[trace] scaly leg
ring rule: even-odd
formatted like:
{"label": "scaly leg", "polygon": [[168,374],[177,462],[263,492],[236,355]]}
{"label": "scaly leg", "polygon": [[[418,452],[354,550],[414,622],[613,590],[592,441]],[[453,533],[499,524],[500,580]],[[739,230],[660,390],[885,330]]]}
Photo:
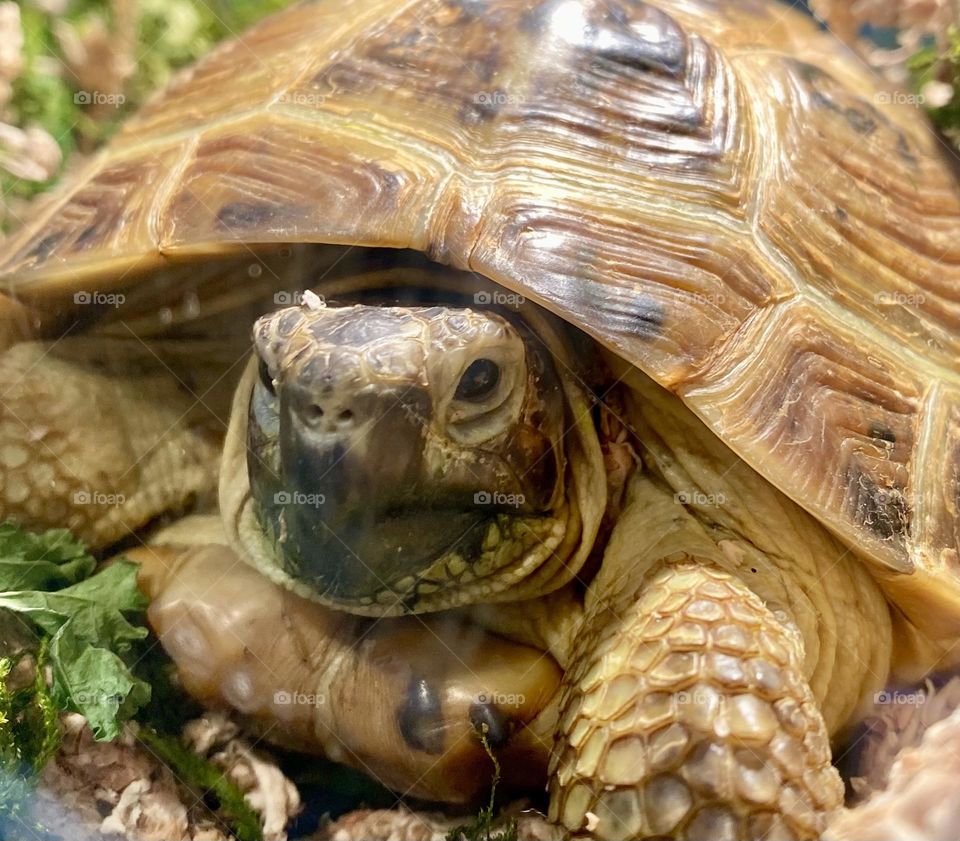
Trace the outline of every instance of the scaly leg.
{"label": "scaly leg", "polygon": [[150,349],[132,337],[129,341],[67,337],[54,345],[32,342],[17,344],[0,355],[0,520],[13,519],[31,529],[66,527],[91,547],[100,548],[121,539],[163,512],[179,509],[194,498],[215,493],[222,429],[205,404],[204,388],[183,378],[190,374],[176,374]]}
{"label": "scaly leg", "polygon": [[561,718],[550,771],[551,818],[572,834],[614,839],[657,837],[701,839],[818,838],[831,812],[842,804],[843,785],[832,763],[827,729],[804,675],[802,641],[794,626],[772,612],[723,561],[708,537],[686,513],[649,480],[640,480],[633,510],[650,519],[647,543],[628,527],[613,536],[602,570],[587,597],[587,609],[561,703]]}

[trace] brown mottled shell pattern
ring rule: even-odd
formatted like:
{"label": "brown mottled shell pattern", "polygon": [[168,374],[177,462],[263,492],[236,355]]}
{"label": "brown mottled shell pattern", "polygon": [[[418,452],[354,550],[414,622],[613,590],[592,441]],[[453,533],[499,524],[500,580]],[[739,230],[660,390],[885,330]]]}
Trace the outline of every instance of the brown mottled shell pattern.
{"label": "brown mottled shell pattern", "polygon": [[296,5],[214,51],[132,119],[103,153],[3,249],[0,271],[9,293],[27,305],[50,307],[90,280],[121,285],[170,257],[198,259],[260,243],[314,242],[410,248],[501,282],[578,325],[684,399],[741,457],[828,525],[881,572],[915,572],[916,592],[959,611],[960,459],[960,195],[935,137],[908,107],[891,104],[869,72],[795,11],[749,0],[489,0],[354,0]]}

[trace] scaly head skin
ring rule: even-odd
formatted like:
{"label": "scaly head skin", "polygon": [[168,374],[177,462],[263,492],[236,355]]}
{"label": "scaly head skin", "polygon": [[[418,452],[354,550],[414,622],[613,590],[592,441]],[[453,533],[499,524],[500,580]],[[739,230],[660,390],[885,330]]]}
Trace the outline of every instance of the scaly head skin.
{"label": "scaly head skin", "polygon": [[563,433],[564,403],[558,380],[542,344],[496,313],[439,307],[404,308],[359,306],[336,308],[302,306],[280,310],[257,321],[254,332],[259,377],[251,392],[247,422],[247,468],[257,519],[276,568],[327,603],[346,608],[373,606],[421,611],[484,598],[491,588],[504,587],[535,567],[546,549],[551,551],[565,534]]}

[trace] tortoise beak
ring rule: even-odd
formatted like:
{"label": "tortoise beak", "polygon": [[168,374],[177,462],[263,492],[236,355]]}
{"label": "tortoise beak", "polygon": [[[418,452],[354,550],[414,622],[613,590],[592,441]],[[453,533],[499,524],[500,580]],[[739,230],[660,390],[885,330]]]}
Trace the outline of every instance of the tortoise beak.
{"label": "tortoise beak", "polygon": [[390,583],[419,572],[459,535],[486,520],[470,509],[462,512],[425,507],[421,492],[424,431],[432,412],[428,393],[416,387],[382,388],[374,385],[348,394],[324,388],[322,372],[315,381],[292,383],[283,390],[280,402],[279,445],[284,488],[272,496],[283,564],[288,574],[321,592],[336,598],[358,599],[384,591]]}
{"label": "tortoise beak", "polygon": [[367,389],[346,394],[326,389],[316,384],[298,382],[283,390],[280,403],[280,441],[281,465],[287,486],[293,492],[317,496],[329,525],[337,524],[343,511],[363,506],[374,513],[397,505],[405,484],[416,480],[420,470],[423,431],[431,409],[429,398],[421,390]]}
{"label": "tortoise beak", "polygon": [[[315,581],[320,589],[340,592],[377,590],[381,585],[364,541],[378,518],[397,504],[397,496],[406,479],[414,476],[419,462],[417,440],[421,430],[418,411],[404,412],[401,396],[390,392],[345,395],[326,392],[307,383],[297,383],[284,390],[280,406],[279,445],[285,490],[275,496],[280,506],[281,532],[286,570],[297,579]],[[424,408],[414,394],[413,406]]]}

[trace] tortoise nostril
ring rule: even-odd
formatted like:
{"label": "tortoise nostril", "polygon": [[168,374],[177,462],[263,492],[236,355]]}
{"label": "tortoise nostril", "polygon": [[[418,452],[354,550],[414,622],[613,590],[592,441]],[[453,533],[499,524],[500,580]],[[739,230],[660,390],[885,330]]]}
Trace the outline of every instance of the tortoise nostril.
{"label": "tortoise nostril", "polygon": [[345,431],[354,425],[356,418],[355,411],[351,408],[339,409],[335,406],[328,406],[315,402],[310,402],[303,406],[301,413],[303,421],[309,426],[316,429],[322,429],[328,432],[336,431]]}

